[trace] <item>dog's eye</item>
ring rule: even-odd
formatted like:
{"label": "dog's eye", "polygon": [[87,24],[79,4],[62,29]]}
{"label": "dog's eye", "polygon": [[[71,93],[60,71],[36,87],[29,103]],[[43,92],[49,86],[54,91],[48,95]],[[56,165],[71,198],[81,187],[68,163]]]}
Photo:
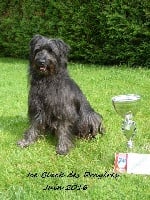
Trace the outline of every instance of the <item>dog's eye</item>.
{"label": "dog's eye", "polygon": [[35,49],[34,52],[35,55],[41,50],[39,49]]}
{"label": "dog's eye", "polygon": [[50,45],[48,44],[44,46],[44,49],[48,51],[50,54],[52,51],[52,49]]}
{"label": "dog's eye", "polygon": [[52,48],[51,47],[47,47],[47,50],[50,54],[52,52]]}

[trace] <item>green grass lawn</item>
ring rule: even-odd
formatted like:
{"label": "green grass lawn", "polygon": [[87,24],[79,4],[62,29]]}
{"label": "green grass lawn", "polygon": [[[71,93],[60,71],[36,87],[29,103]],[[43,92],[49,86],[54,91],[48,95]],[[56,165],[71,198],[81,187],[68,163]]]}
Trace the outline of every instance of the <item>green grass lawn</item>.
{"label": "green grass lawn", "polygon": [[[0,61],[0,150],[0,199],[5,200],[60,200],[107,200],[111,199],[116,200],[145,200],[150,199],[150,176],[122,174],[117,178],[113,177],[92,178],[84,177],[85,172],[100,174],[106,173],[113,174],[113,165],[115,152],[126,152],[126,139],[121,132],[120,128],[121,124],[121,118],[115,112],[112,106],[111,98],[116,95],[130,93],[136,93],[142,96],[141,105],[137,114],[136,119],[138,130],[137,135],[134,141],[135,145],[135,152],[144,153],[150,153],[150,108],[149,104],[150,98],[150,70],[139,68],[133,69],[125,67],[107,67],[90,65],[70,64],[68,68],[71,75],[81,88],[95,110],[103,115],[106,129],[106,133],[103,137],[99,136],[91,141],[79,140],[76,141],[76,147],[66,156],[60,156],[55,154],[55,139],[51,136],[42,139],[28,148],[22,149],[16,146],[16,142],[21,138],[23,133],[28,126],[27,111],[27,97],[28,93],[27,80],[27,61],[15,59],[1,58]],[[47,185],[52,186],[50,190],[43,190]],[[67,177],[72,172],[77,176]],[[47,171],[51,177],[44,177]],[[53,174],[57,174],[61,177],[52,177]],[[31,176],[27,177],[30,172]],[[62,188],[60,191],[60,185]]]}

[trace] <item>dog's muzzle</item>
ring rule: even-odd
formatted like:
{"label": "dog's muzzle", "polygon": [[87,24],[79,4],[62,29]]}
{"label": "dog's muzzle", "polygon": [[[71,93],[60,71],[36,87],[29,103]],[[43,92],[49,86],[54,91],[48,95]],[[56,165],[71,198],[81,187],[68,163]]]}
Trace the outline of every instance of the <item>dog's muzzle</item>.
{"label": "dog's muzzle", "polygon": [[48,66],[46,65],[43,65],[39,66],[39,68],[40,72],[45,73],[48,71]]}

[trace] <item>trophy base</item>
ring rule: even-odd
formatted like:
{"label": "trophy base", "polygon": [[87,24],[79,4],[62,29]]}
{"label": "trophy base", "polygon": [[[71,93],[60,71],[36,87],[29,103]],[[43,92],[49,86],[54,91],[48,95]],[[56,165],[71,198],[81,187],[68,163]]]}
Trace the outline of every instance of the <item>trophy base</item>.
{"label": "trophy base", "polygon": [[128,139],[127,146],[130,150],[130,152],[133,148],[133,141],[130,139],[129,141]]}
{"label": "trophy base", "polygon": [[150,175],[150,154],[146,154],[130,153],[116,153],[115,155],[114,168],[114,172],[116,173],[120,173],[137,174]]}

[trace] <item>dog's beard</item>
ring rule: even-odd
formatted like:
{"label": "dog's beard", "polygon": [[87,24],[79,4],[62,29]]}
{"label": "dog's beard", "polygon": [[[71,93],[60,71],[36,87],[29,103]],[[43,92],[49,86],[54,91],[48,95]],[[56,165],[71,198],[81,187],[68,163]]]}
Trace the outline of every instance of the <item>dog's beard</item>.
{"label": "dog's beard", "polygon": [[57,68],[57,63],[54,63],[50,61],[44,62],[42,65],[38,60],[34,60],[33,63],[33,65],[32,65],[34,69],[35,69],[38,74],[45,75],[45,76],[52,75],[56,74]]}
{"label": "dog's beard", "polygon": [[43,65],[39,66],[35,64],[36,65],[34,65],[38,74],[45,75],[45,76],[52,75],[56,74],[56,66],[53,64],[47,65]]}
{"label": "dog's beard", "polygon": [[51,75],[51,67],[53,66],[44,65],[40,65],[42,66],[36,66],[38,71],[40,72],[38,73],[45,74],[49,74],[50,73]]}
{"label": "dog's beard", "polygon": [[49,53],[47,50],[44,49],[36,53],[33,59],[33,65],[32,65],[38,74],[45,75],[51,75],[55,74],[57,70],[56,70],[58,65],[57,60],[55,56],[50,54]]}

